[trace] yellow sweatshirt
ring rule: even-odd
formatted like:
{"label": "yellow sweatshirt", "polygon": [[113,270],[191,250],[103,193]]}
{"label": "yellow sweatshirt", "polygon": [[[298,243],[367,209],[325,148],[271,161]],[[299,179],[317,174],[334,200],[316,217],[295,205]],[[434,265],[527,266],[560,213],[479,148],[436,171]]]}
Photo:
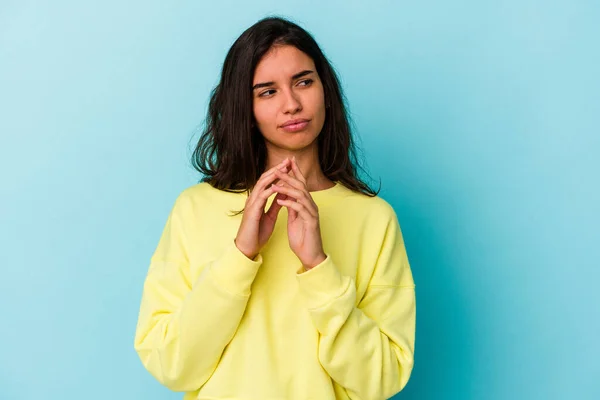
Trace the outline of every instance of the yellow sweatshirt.
{"label": "yellow sweatshirt", "polygon": [[[255,259],[249,259],[233,244],[243,214],[232,217],[227,212],[244,208],[247,194],[222,192],[204,182],[184,189],[176,199],[150,263],[143,290],[134,346],[145,368],[161,383],[172,390],[185,392],[184,399],[274,400],[387,399],[403,389],[410,377],[414,358],[416,303],[414,283],[397,217],[391,205],[378,196],[372,198],[349,190],[340,183],[331,188],[310,193],[319,208],[321,235],[327,259],[307,272],[289,247],[287,236],[287,208],[281,208],[272,237]],[[275,198],[273,194],[267,201],[267,208]]]}

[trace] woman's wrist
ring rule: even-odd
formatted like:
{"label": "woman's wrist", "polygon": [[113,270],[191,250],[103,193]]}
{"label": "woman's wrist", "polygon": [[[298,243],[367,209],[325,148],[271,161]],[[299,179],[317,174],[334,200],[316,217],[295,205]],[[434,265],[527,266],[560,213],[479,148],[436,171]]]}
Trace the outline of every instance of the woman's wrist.
{"label": "woman's wrist", "polygon": [[257,254],[254,254],[245,250],[238,245],[236,239],[238,238],[235,238],[234,241],[235,246],[237,247],[239,251],[245,255],[245,256],[251,260],[253,260],[256,258]]}
{"label": "woman's wrist", "polygon": [[324,253],[320,254],[315,260],[307,265],[308,264],[303,264],[302,266],[305,271],[308,271],[320,264],[327,258],[327,255]]}

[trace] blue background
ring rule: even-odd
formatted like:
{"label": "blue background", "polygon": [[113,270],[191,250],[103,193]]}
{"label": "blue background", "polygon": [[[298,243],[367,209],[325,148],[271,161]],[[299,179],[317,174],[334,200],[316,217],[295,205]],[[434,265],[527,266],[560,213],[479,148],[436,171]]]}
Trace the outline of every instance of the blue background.
{"label": "blue background", "polygon": [[341,76],[373,186],[382,178],[382,196],[395,207],[402,227],[417,288],[416,364],[410,381],[397,399],[600,399],[600,387],[592,381],[600,375],[599,212],[600,6],[594,1],[351,1],[168,2],[164,1],[3,1],[0,5],[1,260],[0,297],[0,399],[179,399],[182,395],[163,388],[143,368],[132,346],[142,286],[148,263],[176,195],[200,178],[187,162],[227,50],[239,34],[263,16],[274,13],[293,18],[313,33]]}

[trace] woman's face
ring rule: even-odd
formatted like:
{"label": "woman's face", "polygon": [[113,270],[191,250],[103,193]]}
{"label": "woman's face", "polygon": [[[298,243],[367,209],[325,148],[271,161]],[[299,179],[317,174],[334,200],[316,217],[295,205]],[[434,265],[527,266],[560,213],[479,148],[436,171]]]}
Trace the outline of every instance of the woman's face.
{"label": "woman's face", "polygon": [[[265,139],[268,149],[274,147],[289,150],[299,150],[313,144],[321,131],[324,123],[325,117],[324,90],[313,61],[310,57],[293,46],[286,45],[272,47],[259,62],[254,73],[253,86],[253,110],[257,126]],[[309,121],[287,129],[283,127],[284,123],[297,119]]]}

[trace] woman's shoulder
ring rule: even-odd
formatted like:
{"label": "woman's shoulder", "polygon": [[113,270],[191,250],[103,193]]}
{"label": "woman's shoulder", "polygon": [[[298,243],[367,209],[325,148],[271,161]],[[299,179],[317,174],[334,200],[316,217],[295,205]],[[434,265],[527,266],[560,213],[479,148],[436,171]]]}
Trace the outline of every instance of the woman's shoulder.
{"label": "woman's shoulder", "polygon": [[244,196],[245,192],[237,193],[229,192],[215,188],[207,182],[198,182],[181,190],[176,199],[176,205],[186,208],[190,207],[194,208],[215,207],[221,207],[230,206],[232,202],[235,203],[239,202],[240,196]]}
{"label": "woman's shoulder", "polygon": [[348,195],[344,198],[343,207],[348,213],[355,213],[381,217],[383,219],[387,219],[395,216],[395,211],[391,203],[379,195],[369,196],[365,194],[352,191],[348,188],[347,191]]}
{"label": "woman's shoulder", "polygon": [[213,192],[218,190],[213,187],[207,182],[201,182],[194,184],[185,188],[180,192],[179,197],[186,198],[196,199],[200,199],[207,196],[213,195]]}

